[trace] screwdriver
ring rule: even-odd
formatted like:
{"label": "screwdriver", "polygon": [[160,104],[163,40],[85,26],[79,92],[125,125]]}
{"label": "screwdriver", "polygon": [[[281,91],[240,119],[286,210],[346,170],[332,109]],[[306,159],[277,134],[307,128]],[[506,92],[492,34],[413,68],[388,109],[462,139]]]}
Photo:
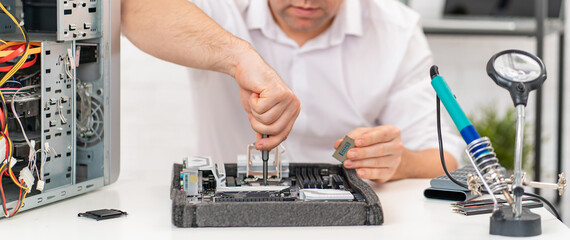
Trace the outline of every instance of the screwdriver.
{"label": "screwdriver", "polygon": [[[265,150],[263,150],[262,153],[263,169],[263,173],[264,185],[267,185],[268,169],[268,165],[269,151]],[[268,138],[268,135],[264,134],[263,136],[262,134],[262,138]]]}

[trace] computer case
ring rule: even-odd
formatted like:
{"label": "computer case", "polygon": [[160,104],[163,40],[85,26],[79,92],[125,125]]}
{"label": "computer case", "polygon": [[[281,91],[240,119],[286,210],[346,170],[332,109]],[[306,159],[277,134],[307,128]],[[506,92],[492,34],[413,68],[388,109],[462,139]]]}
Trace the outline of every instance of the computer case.
{"label": "computer case", "polygon": [[[41,48],[40,52],[28,58],[37,57],[34,65],[18,70],[10,82],[17,87],[32,87],[23,94],[5,95],[7,110],[11,110],[12,100],[17,113],[8,115],[8,131],[14,147],[13,154],[16,163],[12,169],[17,178],[22,168],[30,168],[35,181],[20,210],[23,211],[85,193],[115,182],[119,176],[120,140],[120,73],[120,43],[120,1],[110,0],[0,0],[6,9],[18,20],[22,20],[30,42]],[[23,41],[22,33],[5,12],[0,11],[0,39],[7,42],[16,41]],[[19,188],[6,176],[2,176],[3,189],[9,213],[16,206],[19,198]],[[35,156],[35,165],[30,163],[30,146],[23,137],[22,129],[34,144]],[[44,183],[43,190],[38,190],[37,185],[40,180]],[[20,119],[23,124],[21,129],[15,118]],[[15,63],[5,62],[9,65]]]}

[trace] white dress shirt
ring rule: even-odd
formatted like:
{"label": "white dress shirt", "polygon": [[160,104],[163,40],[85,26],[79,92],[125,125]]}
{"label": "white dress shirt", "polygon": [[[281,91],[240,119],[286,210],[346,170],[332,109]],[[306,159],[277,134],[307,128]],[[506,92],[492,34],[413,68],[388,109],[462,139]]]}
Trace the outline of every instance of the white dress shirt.
{"label": "white dress shirt", "polygon": [[[281,30],[273,19],[266,0],[236,0],[220,1],[196,0],[192,1],[229,32],[251,43],[260,54],[279,74],[301,101],[301,111],[287,140],[283,143],[292,162],[339,163],[332,157],[334,142],[358,127],[373,127],[381,125],[393,125],[401,129],[402,141],[406,149],[417,150],[437,147],[435,103],[435,91],[430,87],[429,69],[432,64],[432,56],[421,28],[417,14],[398,2],[391,0],[345,0],[339,12],[329,29],[300,47]],[[208,71],[191,69],[191,92],[194,102],[194,114],[199,131],[196,155],[208,155],[226,162],[235,162],[237,154],[246,154],[246,145],[255,141],[255,135],[239,100],[239,89],[234,79],[226,75]],[[458,159],[465,144],[455,134],[444,128],[444,147]]]}

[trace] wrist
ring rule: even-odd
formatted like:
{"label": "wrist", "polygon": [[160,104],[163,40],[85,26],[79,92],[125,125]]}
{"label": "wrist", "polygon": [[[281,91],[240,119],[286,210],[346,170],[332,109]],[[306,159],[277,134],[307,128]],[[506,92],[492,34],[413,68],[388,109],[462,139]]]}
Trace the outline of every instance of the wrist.
{"label": "wrist", "polygon": [[241,39],[232,36],[228,45],[228,49],[226,49],[228,54],[223,60],[221,64],[223,69],[219,69],[219,71],[227,74],[235,78],[236,78],[236,73],[243,69],[243,66],[247,64],[252,64],[252,59],[259,56],[257,53],[249,43]]}

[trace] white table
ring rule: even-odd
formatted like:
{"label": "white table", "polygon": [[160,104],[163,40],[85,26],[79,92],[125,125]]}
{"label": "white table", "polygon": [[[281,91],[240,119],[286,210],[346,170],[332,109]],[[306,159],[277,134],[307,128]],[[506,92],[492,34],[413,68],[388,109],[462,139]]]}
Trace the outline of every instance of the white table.
{"label": "white table", "polygon": [[[169,198],[170,168],[163,166],[157,169],[150,166],[148,170],[141,170],[137,173],[120,178],[116,183],[90,193],[43,207],[23,212],[10,219],[0,219],[0,232],[3,237],[11,236],[36,237],[40,239],[148,239],[152,238],[159,239],[262,239],[354,239],[358,238],[389,239],[502,239],[506,237],[489,235],[489,214],[468,217],[452,212],[448,201],[430,200],[423,197],[423,189],[429,185],[428,179],[417,179],[396,181],[373,187],[380,197],[386,222],[380,226],[313,227],[253,228],[177,228],[171,224],[171,202]],[[537,237],[524,239],[570,239],[570,230],[545,209],[541,208],[532,210],[542,216],[543,234]],[[112,208],[126,211],[130,214],[126,217],[101,221],[77,217],[77,213],[102,208]]]}

